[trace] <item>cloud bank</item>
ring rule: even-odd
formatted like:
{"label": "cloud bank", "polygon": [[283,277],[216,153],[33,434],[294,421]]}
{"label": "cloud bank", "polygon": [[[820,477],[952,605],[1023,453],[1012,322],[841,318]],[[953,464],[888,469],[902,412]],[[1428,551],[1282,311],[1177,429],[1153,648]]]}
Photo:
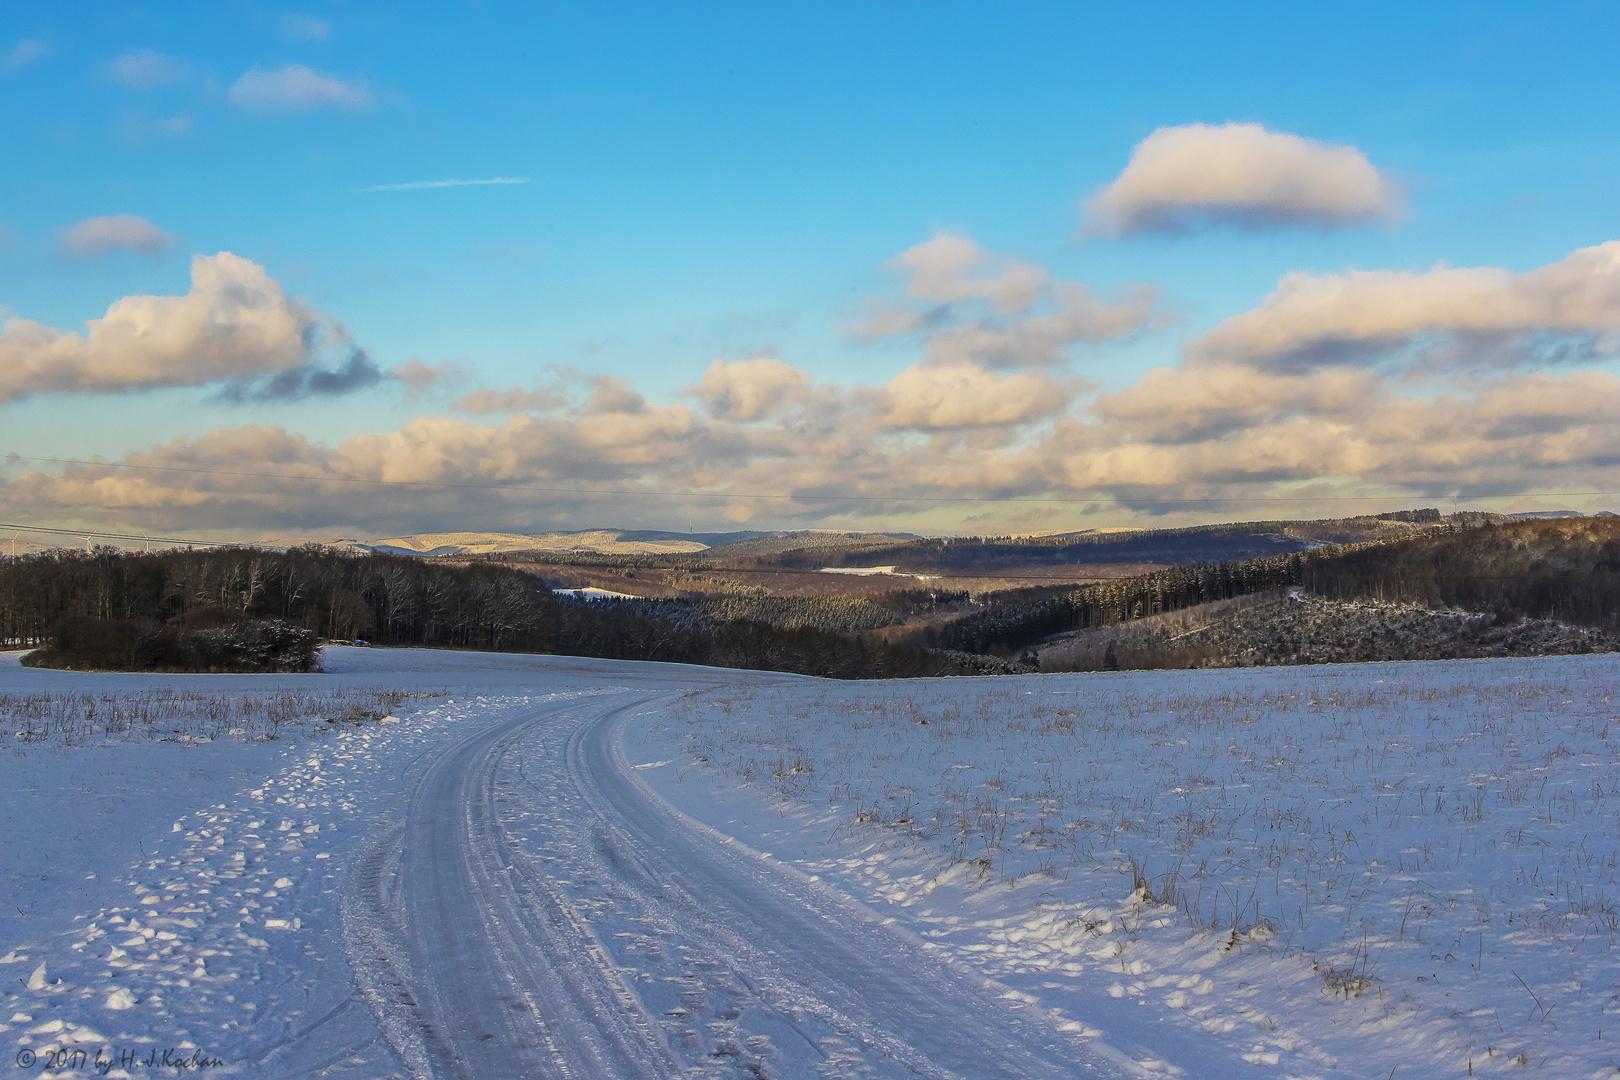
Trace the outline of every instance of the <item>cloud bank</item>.
{"label": "cloud bank", "polygon": [[[809,372],[777,357],[716,358],[671,402],[654,401],[615,376],[552,368],[550,386],[474,389],[443,415],[422,415],[396,430],[356,435],[328,447],[280,427],[249,425],[178,438],[126,458],[141,471],[87,464],[0,481],[0,506],[31,521],[92,513],[151,528],[397,532],[456,526],[660,525],[700,505],[709,519],[785,526],[918,527],[986,529],[1082,525],[1103,505],[1145,521],[1176,511],[1295,515],[1311,503],[1269,504],[1268,499],[1321,499],[1315,512],[1345,512],[1344,495],[1436,504],[1458,491],[1620,490],[1620,376],[1590,365],[1538,371],[1505,364],[1472,368],[1415,394],[1404,365],[1375,362],[1415,341],[1480,334],[1599,339],[1620,324],[1615,245],[1599,245],[1522,274],[1487,268],[1283,278],[1273,296],[1187,344],[1181,364],[1153,369],[1123,388],[1103,392],[1085,375],[1096,349],[1166,327],[1151,289],[1102,294],[952,235],[920,243],[892,261],[904,282],[858,330],[915,336],[919,359],[880,383],[816,382]],[[249,262],[224,254],[194,260],[192,290],[184,297],[128,297],[77,336],[13,320],[0,340],[0,393],[81,392],[217,382],[244,400],[282,399],[387,386],[434,386],[455,371],[412,360],[385,373],[360,349],[331,371],[316,369],[308,343],[325,325]],[[1097,503],[1048,509],[1016,502],[969,512],[950,500],[1044,500]],[[287,474],[287,479],[229,476],[166,469]]]}
{"label": "cloud bank", "polygon": [[1084,229],[1092,234],[1182,233],[1203,225],[1222,224],[1254,229],[1293,225],[1341,226],[1388,218],[1399,212],[1400,198],[1395,186],[1354,147],[1332,145],[1251,124],[1228,123],[1218,126],[1199,124],[1158,128],[1134,148],[1129,164],[1116,179],[1096,193],[1083,208]]}
{"label": "cloud bank", "polygon": [[1505,343],[1535,339],[1583,340],[1608,352],[1610,337],[1620,331],[1620,240],[1578,250],[1559,261],[1517,275],[1498,268],[1451,268],[1440,264],[1421,274],[1401,271],[1354,271],[1341,275],[1288,274],[1258,308],[1225,319],[1191,346],[1190,355],[1200,361],[1245,361],[1269,367],[1291,368],[1336,363],[1365,363],[1406,353],[1422,342],[1429,346],[1423,356],[1407,359],[1449,366],[1499,362],[1525,356],[1498,348]]}

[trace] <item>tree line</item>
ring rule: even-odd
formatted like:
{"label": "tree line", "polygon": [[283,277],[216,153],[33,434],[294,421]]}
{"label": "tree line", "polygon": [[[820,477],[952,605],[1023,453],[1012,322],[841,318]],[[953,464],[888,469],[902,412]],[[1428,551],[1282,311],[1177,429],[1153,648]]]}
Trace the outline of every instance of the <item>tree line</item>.
{"label": "tree line", "polygon": [[1495,614],[1499,619],[1540,618],[1620,630],[1620,518],[1605,517],[1520,521],[1474,519],[1473,527],[1460,522],[1413,535],[1265,557],[1173,568],[1101,584],[1024,590],[988,596],[981,611],[910,636],[914,644],[978,653],[1010,654],[1058,633],[1115,624],[1291,585],[1329,599],[1443,606]]}
{"label": "tree line", "polygon": [[128,553],[101,547],[89,553],[62,549],[0,560],[0,641],[11,647],[47,647],[70,626],[77,640],[104,641],[86,622],[122,625],[124,637],[137,633],[151,637],[216,629],[247,621],[272,621],[335,640],[364,639],[372,643],[531,652],[778,670],[838,677],[884,677],[978,673],[983,667],[972,659],[863,639],[808,625],[787,627],[741,618],[690,626],[662,617],[645,606],[605,605],[556,595],[535,575],[489,562],[458,563],[378,553],[354,554],[317,545],[276,552],[245,548]]}
{"label": "tree line", "polygon": [[1279,521],[1197,526],[1188,528],[1086,533],[1050,536],[1005,536],[950,538],[932,538],[825,549],[812,549],[726,560],[728,565],[809,569],[828,566],[894,565],[906,571],[970,576],[1002,569],[1082,563],[1150,563],[1180,565],[1243,561],[1308,549],[1313,543],[1359,541],[1441,524],[1440,512],[1433,508],[1395,512],[1385,515],[1321,521]]}

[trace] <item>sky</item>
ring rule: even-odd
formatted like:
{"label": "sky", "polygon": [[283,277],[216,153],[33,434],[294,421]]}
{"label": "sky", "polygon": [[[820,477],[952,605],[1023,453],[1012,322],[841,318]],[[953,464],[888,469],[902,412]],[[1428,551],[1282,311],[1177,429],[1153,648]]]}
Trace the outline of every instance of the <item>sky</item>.
{"label": "sky", "polygon": [[1620,508],[1620,146],[1612,62],[1620,21],[1613,5],[551,4],[42,4],[20,0],[0,27],[0,522],[199,537],[371,537],[449,530],[843,528],[974,534],[1332,516],[1420,506],[1511,511]]}

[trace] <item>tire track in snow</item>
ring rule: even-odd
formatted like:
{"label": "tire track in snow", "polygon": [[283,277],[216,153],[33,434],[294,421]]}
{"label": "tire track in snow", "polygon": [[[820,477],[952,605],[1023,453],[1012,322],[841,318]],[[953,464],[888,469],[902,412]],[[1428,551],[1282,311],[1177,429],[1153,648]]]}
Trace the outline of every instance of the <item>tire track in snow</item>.
{"label": "tire track in snow", "polygon": [[619,745],[625,715],[653,697],[620,695],[557,704],[476,730],[427,761],[412,791],[404,829],[358,861],[344,895],[344,939],[365,1000],[413,1077],[599,1078],[849,1076],[958,1078],[1116,1076],[1132,1070],[1060,1030],[1043,1011],[1018,1002],[841,896],[683,817],[636,777]]}
{"label": "tire track in snow", "polygon": [[566,723],[573,708],[553,706],[479,731],[451,745],[429,765],[411,796],[404,833],[393,850],[381,846],[358,866],[347,898],[345,935],[368,1002],[390,1042],[414,1076],[615,1078],[673,1076],[678,1066],[590,936],[524,854],[513,850],[498,821],[496,776],[511,745],[537,725]]}
{"label": "tire track in snow", "polygon": [[685,818],[643,783],[626,761],[621,745],[624,709],[616,709],[573,731],[567,746],[568,775],[591,809],[598,853],[613,867],[617,885],[672,925],[673,936],[711,957],[720,957],[738,978],[816,1049],[823,1067],[857,1052],[845,1065],[851,1073],[938,1077],[1043,1077],[1118,1076],[1133,1065],[1056,1030],[1044,1011],[1021,1004],[903,934],[861,906]]}

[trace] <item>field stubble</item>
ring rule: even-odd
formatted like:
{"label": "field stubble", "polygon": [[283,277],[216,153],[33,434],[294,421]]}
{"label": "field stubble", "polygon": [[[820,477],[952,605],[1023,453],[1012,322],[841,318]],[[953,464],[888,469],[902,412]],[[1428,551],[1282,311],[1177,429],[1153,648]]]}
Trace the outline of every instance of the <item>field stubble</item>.
{"label": "field stubble", "polygon": [[[940,903],[935,889],[1039,886],[1033,916],[987,929],[1002,945],[1040,937],[1054,953],[1108,957],[1115,996],[1156,995],[1219,1027],[1218,1009],[1181,991],[1187,980],[1138,978],[1129,957],[1173,954],[1166,934],[1284,963],[1319,1002],[1354,1003],[1358,1024],[1421,1030],[1446,1074],[1538,1063],[1564,1076],[1615,1068],[1601,1038],[1606,1017],[1620,1009],[1620,727],[1613,656],[1228,672],[1152,672],[1007,680],[871,684],[689,696],[678,730],[690,759],[793,805],[827,808],[835,820],[823,857],[856,866],[843,852],[885,844],[933,851],[931,872],[889,885],[904,903]],[[1278,1027],[1274,1009],[1244,1015],[1267,1031]]]}
{"label": "field stubble", "polygon": [[69,746],[120,740],[206,742],[217,738],[270,739],[319,734],[329,726],[374,723],[394,713],[406,699],[444,697],[449,690],[422,691],[369,687],[250,690],[191,689],[174,686],[157,686],[145,689],[123,688],[98,691],[0,692],[0,744],[17,749],[41,745]]}

